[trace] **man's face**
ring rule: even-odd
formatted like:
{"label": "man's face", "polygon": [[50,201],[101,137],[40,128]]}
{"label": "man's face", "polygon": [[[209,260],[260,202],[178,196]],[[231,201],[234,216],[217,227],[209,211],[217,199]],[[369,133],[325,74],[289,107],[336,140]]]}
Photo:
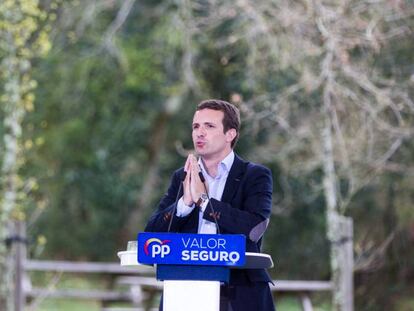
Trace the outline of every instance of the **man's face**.
{"label": "man's face", "polygon": [[225,114],[221,111],[209,109],[203,109],[195,112],[192,127],[192,137],[196,153],[204,158],[223,158],[231,151],[231,142],[236,132],[233,128],[224,133],[223,130],[223,125],[222,121]]}

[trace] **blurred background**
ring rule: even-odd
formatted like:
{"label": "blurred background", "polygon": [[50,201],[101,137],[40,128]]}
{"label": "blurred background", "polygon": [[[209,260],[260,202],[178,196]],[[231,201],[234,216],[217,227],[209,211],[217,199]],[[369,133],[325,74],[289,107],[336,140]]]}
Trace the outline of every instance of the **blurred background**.
{"label": "blurred background", "polygon": [[[172,172],[184,163],[187,152],[191,151],[191,121],[197,103],[208,98],[224,99],[238,106],[242,114],[241,137],[235,149],[243,158],[266,165],[272,170],[274,179],[273,214],[264,241],[264,252],[272,255],[277,266],[270,271],[274,280],[331,280],[335,257],[332,247],[336,236],[335,216],[353,219],[354,295],[356,310],[414,310],[414,141],[414,3],[410,0],[294,0],[230,0],[130,0],[70,1],[48,0],[3,0],[0,4],[0,135],[1,195],[0,218],[0,239],[9,241],[0,245],[1,303],[5,303],[8,291],[12,290],[9,253],[12,222],[17,220],[25,223],[27,234],[27,257],[36,260],[62,260],[80,262],[118,262],[117,253],[142,230],[169,183]],[[30,272],[31,282],[44,287],[69,285],[85,288],[108,284],[100,278],[82,274],[71,277],[57,273]],[[55,300],[44,298],[27,302],[27,310],[99,310],[99,303],[70,300]],[[334,310],[331,294],[311,295],[315,310]],[[296,299],[281,295],[279,310],[302,310]]]}

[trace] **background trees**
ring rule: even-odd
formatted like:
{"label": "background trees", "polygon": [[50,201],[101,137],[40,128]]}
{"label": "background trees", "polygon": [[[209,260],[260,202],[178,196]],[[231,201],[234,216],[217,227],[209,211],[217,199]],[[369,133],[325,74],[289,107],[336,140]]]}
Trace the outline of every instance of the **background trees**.
{"label": "background trees", "polygon": [[23,220],[28,194],[37,186],[36,179],[26,179],[18,172],[26,160],[23,150],[22,145],[29,147],[29,144],[22,144],[22,123],[26,113],[34,111],[34,89],[36,85],[36,81],[32,79],[31,73],[32,61],[35,57],[45,55],[50,48],[47,25],[49,18],[47,12],[39,8],[37,1],[10,1],[0,3],[0,74],[1,92],[0,101],[2,105],[1,117],[3,122],[1,127],[2,137],[1,177],[0,181],[1,187],[0,214],[0,310],[11,310],[10,289],[9,284],[13,284],[13,272],[12,256],[9,255],[10,245],[15,240],[19,238],[12,236],[12,219]]}
{"label": "background trees", "polygon": [[[329,241],[335,240],[335,221],[325,221],[344,215],[355,219],[356,293],[358,309],[372,310],[397,308],[394,300],[408,290],[412,280],[413,215],[410,208],[412,199],[413,67],[413,4],[408,1],[212,1],[67,1],[56,8],[56,22],[49,32],[53,45],[47,57],[33,61],[33,77],[37,84],[34,108],[25,114],[20,145],[24,147],[24,160],[19,167],[19,173],[30,189],[30,195],[24,198],[33,256],[92,260],[115,259],[115,253],[142,228],[169,180],[170,173],[183,162],[186,151],[192,148],[189,134],[191,117],[196,103],[205,98],[217,97],[229,100],[241,107],[244,124],[237,152],[250,160],[264,163],[272,169],[275,181],[274,213],[264,247],[277,258],[278,268],[274,276],[279,278],[326,279],[330,278]],[[3,75],[3,86],[19,71]],[[6,121],[1,129],[3,137],[8,133]],[[2,63],[7,63],[8,54],[1,52]],[[41,7],[48,7],[49,1],[40,1]],[[391,284],[403,289],[397,294]],[[3,142],[2,147],[6,155],[7,145]]]}

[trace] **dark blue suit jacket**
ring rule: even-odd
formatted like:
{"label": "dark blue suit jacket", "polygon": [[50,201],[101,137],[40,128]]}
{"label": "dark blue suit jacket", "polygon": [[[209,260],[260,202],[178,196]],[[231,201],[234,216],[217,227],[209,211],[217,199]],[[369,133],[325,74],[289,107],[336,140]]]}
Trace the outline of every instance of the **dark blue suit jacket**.
{"label": "dark blue suit jacket", "polygon": [[[272,176],[270,170],[263,166],[245,161],[236,155],[228,176],[221,200],[211,199],[221,234],[244,234],[246,238],[246,252],[261,252],[262,235],[266,229],[271,213],[272,199]],[[183,167],[174,173],[168,190],[159,203],[157,211],[151,217],[144,231],[161,232],[166,232],[173,212],[178,190],[183,176]],[[253,288],[260,283],[272,282],[265,269],[233,269],[231,272],[229,285],[244,288]],[[198,233],[199,212],[196,207],[187,217],[174,216],[170,232]],[[240,291],[236,295],[238,301],[244,297],[255,306],[254,310],[274,310],[268,301],[270,292],[263,293],[249,290],[246,292]],[[250,304],[246,302],[239,303],[232,302],[234,311],[245,310],[253,310],[248,308]],[[209,210],[208,204],[203,218],[214,223],[213,215]],[[183,196],[181,190],[178,197]],[[259,307],[264,303],[263,307]]]}

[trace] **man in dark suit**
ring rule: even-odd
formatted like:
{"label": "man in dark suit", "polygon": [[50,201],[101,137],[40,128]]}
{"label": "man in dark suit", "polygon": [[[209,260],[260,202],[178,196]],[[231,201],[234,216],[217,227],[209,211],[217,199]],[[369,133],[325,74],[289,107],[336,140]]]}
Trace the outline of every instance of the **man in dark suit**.
{"label": "man in dark suit", "polygon": [[[162,232],[166,231],[192,233],[217,233],[217,222],[220,234],[244,234],[246,238],[246,252],[260,252],[262,237],[267,227],[271,213],[272,199],[272,176],[270,170],[263,166],[242,160],[233,151],[239,135],[240,123],[240,117],[238,109],[229,103],[221,100],[206,100],[199,104],[193,118],[192,129],[192,135],[195,151],[199,159],[190,153],[184,167],[175,172],[168,190],[161,200],[157,210],[150,219],[144,231]],[[221,299],[220,310],[235,311],[273,311],[274,307],[271,293],[269,287],[270,278],[264,269],[232,269],[229,284],[222,285],[220,292]],[[204,184],[199,175],[200,171],[206,180]],[[178,192],[182,182],[182,191]],[[176,207],[175,202],[179,199]]]}

